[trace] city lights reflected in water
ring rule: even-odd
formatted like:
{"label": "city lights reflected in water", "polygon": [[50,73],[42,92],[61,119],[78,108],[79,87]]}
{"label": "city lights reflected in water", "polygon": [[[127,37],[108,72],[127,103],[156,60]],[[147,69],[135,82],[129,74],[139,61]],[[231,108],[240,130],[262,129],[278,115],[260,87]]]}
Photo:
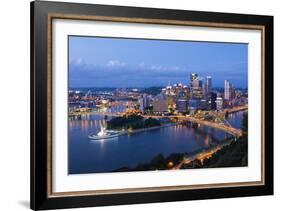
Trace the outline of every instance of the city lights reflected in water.
{"label": "city lights reflected in water", "polygon": [[[149,161],[158,154],[162,154],[164,156],[168,156],[172,153],[187,153],[206,148],[210,146],[215,145],[226,138],[231,136],[221,131],[201,125],[199,127],[195,124],[179,124],[175,126],[169,127],[133,134],[119,136],[112,139],[89,140],[87,136],[91,133],[97,134],[100,130],[101,126],[106,126],[106,121],[103,115],[94,115],[88,114],[90,115],[82,115],[78,118],[69,118],[69,173],[109,172],[116,169],[124,167],[134,167],[140,163],[144,163]],[[228,122],[235,124],[242,121],[243,112],[231,116]]]}

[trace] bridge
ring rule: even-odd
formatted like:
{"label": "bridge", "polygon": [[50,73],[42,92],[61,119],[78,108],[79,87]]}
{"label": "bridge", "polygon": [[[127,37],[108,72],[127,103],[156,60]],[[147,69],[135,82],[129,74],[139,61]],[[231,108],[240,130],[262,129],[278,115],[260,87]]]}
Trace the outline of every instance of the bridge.
{"label": "bridge", "polygon": [[116,112],[103,112],[95,111],[91,111],[91,113],[89,114],[100,115],[113,116],[116,117],[124,115],[122,114],[124,113]]}
{"label": "bridge", "polygon": [[202,125],[203,125],[221,130],[231,134],[236,137],[238,137],[242,136],[242,130],[233,127],[228,123],[229,124],[225,124],[221,122],[220,123],[208,121],[192,117],[188,116],[186,117],[178,117],[176,118],[181,118],[186,121],[196,123]]}
{"label": "bridge", "polygon": [[[185,121],[199,124],[218,129],[233,135],[233,136],[238,137],[242,136],[242,130],[233,127],[229,124],[228,124],[221,122],[220,123],[216,122],[209,121],[202,119],[196,118],[191,116],[175,115],[170,115],[172,116],[167,116],[165,117],[171,118],[175,118],[184,122]],[[152,118],[163,118],[162,116],[150,115],[143,115],[143,117],[147,118],[151,117]]]}
{"label": "bridge", "polygon": [[247,110],[248,109],[248,105],[244,105],[242,106],[238,106],[231,108],[225,109],[221,111],[208,111],[209,115],[213,117],[216,121],[205,120],[203,117],[186,116],[182,115],[159,116],[155,115],[142,115],[143,117],[148,118],[150,117],[158,119],[164,117],[172,119],[174,118],[180,120],[184,122],[185,121],[199,124],[214,128],[228,133],[236,137],[241,137],[242,135],[242,130],[240,129],[234,128],[225,118],[225,116],[228,112],[228,114],[235,113],[241,111]]}
{"label": "bridge", "polygon": [[176,165],[171,169],[174,169],[172,170],[181,169],[183,165],[188,164],[193,161],[195,160],[199,160],[201,163],[204,159],[212,157],[212,155],[221,149],[223,145],[219,145],[221,146],[217,146],[211,149],[201,152],[189,157],[184,156],[183,160],[178,164]]}
{"label": "bridge", "polygon": [[173,170],[177,169],[181,169],[183,165],[188,164],[193,161],[195,160],[199,160],[201,163],[205,160],[204,159],[212,157],[212,155],[218,151],[225,146],[229,145],[231,142],[230,140],[219,145],[207,150],[205,150],[196,154],[192,156],[184,156],[184,158],[180,163],[176,165],[172,168]]}
{"label": "bridge", "polygon": [[122,113],[118,113],[108,112],[92,111],[71,111],[73,112],[69,112],[69,117],[74,116],[84,115],[89,114],[97,115],[112,116],[116,117],[121,116],[124,114]]}
{"label": "bridge", "polygon": [[244,105],[240,106],[236,106],[232,108],[225,109],[221,112],[223,113],[226,114],[224,113],[229,113],[229,114],[241,111],[247,110],[248,109],[248,105]]}
{"label": "bridge", "polygon": [[[185,121],[207,126],[210,127],[226,132],[236,137],[241,137],[242,135],[242,130],[232,127],[225,118],[225,114],[227,113],[231,114],[232,113],[247,110],[248,108],[247,104],[243,106],[237,106],[229,109],[225,109],[222,111],[210,111],[209,114],[216,119],[216,122],[207,120],[203,119],[205,118],[200,118],[191,116],[177,115],[164,116],[154,115],[146,115],[142,114],[141,116],[145,118],[153,118],[157,119],[165,117],[167,118],[174,119],[172,118],[177,119],[184,122]],[[113,113],[111,112],[89,111],[74,111],[69,113],[69,116],[74,116],[91,113],[91,114],[102,115],[112,116],[116,117],[125,115],[127,113],[125,112],[117,112]]]}

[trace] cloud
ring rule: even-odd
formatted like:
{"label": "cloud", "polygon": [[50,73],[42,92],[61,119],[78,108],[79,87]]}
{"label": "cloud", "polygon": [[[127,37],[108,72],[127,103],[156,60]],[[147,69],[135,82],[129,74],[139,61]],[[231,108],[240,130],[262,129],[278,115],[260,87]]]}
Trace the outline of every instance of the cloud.
{"label": "cloud", "polygon": [[81,69],[81,68],[90,70],[97,69],[105,69],[105,68],[109,70],[114,68],[115,69],[121,68],[122,71],[137,70],[144,70],[151,73],[154,72],[159,74],[160,73],[161,74],[162,72],[169,73],[169,72],[174,73],[174,71],[186,71],[187,67],[173,66],[165,66],[157,64],[147,64],[143,62],[141,62],[135,65],[129,65],[125,62],[117,59],[113,59],[104,64],[92,64],[88,63],[81,58],[76,58],[78,59],[71,59],[70,61],[70,65],[72,69],[77,69],[77,70]]}
{"label": "cloud", "polygon": [[156,70],[157,71],[165,69],[161,66],[159,65],[158,65],[153,65],[149,68],[152,70]]}
{"label": "cloud", "polygon": [[69,78],[72,86],[116,86],[120,87],[125,86],[138,86],[163,85],[167,84],[169,81],[174,82],[181,82],[185,84],[189,84],[189,75],[191,72],[195,72],[202,76],[211,75],[213,78],[214,86],[223,86],[224,79],[227,78],[237,87],[247,85],[247,68],[234,66],[211,68],[198,68],[172,65],[152,64],[148,64],[142,61],[133,65],[117,59],[112,59],[102,64],[93,64],[87,63],[81,59],[78,58],[70,61],[70,69]]}
{"label": "cloud", "polygon": [[165,66],[156,64],[148,65],[143,62],[140,62],[135,68],[139,69],[146,70],[151,73],[154,72],[158,74],[162,74],[160,73],[166,74],[170,72],[170,73],[174,74],[176,70],[177,71],[186,71],[187,68],[186,67],[174,66]]}
{"label": "cloud", "polygon": [[82,65],[87,63],[81,58],[76,58],[74,59],[70,59],[70,64],[73,65]]}
{"label": "cloud", "polygon": [[93,64],[85,63],[83,60],[77,59],[70,62],[70,78],[91,78],[95,79],[100,78],[100,79],[109,78],[120,78],[125,75],[131,78],[134,77],[145,80],[154,80],[153,78],[159,77],[163,78],[176,77],[186,77],[187,73],[187,68],[183,67],[175,66],[167,66],[156,64],[146,64],[143,62],[138,63],[135,65],[129,65],[125,62],[119,60],[113,59],[115,60],[110,60],[106,63],[97,65],[98,64]]}
{"label": "cloud", "polygon": [[105,65],[108,67],[123,67],[127,65],[126,63],[119,60],[112,60],[108,61],[109,62]]}
{"label": "cloud", "polygon": [[151,65],[149,69],[157,71],[181,71],[187,69],[182,67],[176,66],[167,66],[155,65]]}

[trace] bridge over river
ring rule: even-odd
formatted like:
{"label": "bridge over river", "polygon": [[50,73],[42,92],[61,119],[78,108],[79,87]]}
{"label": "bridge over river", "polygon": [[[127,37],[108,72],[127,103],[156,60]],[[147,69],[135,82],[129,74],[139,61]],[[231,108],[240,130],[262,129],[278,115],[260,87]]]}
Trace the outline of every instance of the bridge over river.
{"label": "bridge over river", "polygon": [[[242,130],[235,128],[230,125],[226,125],[226,124],[209,121],[193,117],[189,116],[177,115],[172,115],[170,116],[166,116],[169,118],[177,118],[178,120],[190,122],[195,123],[202,125],[203,125],[221,130],[233,135],[233,136],[238,137],[242,136]],[[161,116],[147,115],[143,115],[143,117],[147,118],[151,117],[152,118],[164,118]]]}
{"label": "bridge over river", "polygon": [[[216,117],[218,119],[224,119],[224,121],[219,122],[215,122],[196,117],[191,116],[177,115],[164,116],[154,115],[141,115],[145,118],[154,118],[159,119],[164,117],[172,119],[175,118],[179,120],[184,121],[195,123],[218,129],[233,135],[233,136],[238,137],[242,136],[242,130],[232,127],[227,121],[226,122],[224,117],[226,113],[233,113],[241,111],[246,110],[248,109],[247,105],[243,106],[238,106],[230,109],[226,109],[222,111],[218,112],[210,112],[211,115]],[[70,111],[69,116],[73,116],[90,113],[91,114],[100,115],[115,116],[113,117],[122,116],[127,113],[125,112],[118,112],[114,113],[112,112],[108,112],[92,111],[90,112],[71,112]]]}
{"label": "bridge over river", "polygon": [[[238,106],[220,111],[209,112],[210,114],[221,121],[217,122],[206,120],[204,118],[200,118],[191,116],[177,115],[166,116],[164,117],[171,118],[175,118],[179,120],[195,123],[218,129],[228,133],[236,137],[238,137],[242,136],[242,130],[233,127],[226,121],[225,116],[226,113],[231,114],[231,113],[235,113],[240,111],[244,111],[248,109],[248,105],[244,105],[242,106]],[[157,118],[163,118],[163,116],[149,115],[143,115],[143,117],[150,118],[148,117]]]}
{"label": "bridge over river", "polygon": [[238,137],[242,136],[242,130],[240,129],[235,128],[229,125],[226,125],[222,123],[218,123],[209,121],[203,120],[196,118],[188,116],[186,117],[178,117],[176,118],[182,119],[186,121],[195,123],[203,125],[210,127],[211,127],[224,131],[233,135],[236,137]]}

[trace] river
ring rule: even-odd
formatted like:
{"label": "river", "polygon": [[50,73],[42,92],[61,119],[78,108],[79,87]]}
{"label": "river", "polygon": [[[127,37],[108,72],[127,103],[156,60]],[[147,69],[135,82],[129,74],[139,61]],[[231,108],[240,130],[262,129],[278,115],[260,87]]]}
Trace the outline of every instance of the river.
{"label": "river", "polygon": [[[134,167],[140,163],[144,163],[149,162],[152,158],[161,153],[162,155],[167,156],[173,153],[191,153],[199,150],[204,149],[219,143],[227,138],[232,136],[219,130],[211,128],[205,126],[193,127],[189,124],[179,125],[128,135],[120,136],[112,139],[98,140],[89,140],[87,136],[91,133],[97,133],[102,125],[104,126],[106,122],[103,115],[98,115],[86,114],[76,118],[69,120],[69,133],[68,156],[69,174],[110,172],[123,167]],[[229,115],[228,122],[237,128],[241,128],[241,123],[243,115],[243,111]]]}

